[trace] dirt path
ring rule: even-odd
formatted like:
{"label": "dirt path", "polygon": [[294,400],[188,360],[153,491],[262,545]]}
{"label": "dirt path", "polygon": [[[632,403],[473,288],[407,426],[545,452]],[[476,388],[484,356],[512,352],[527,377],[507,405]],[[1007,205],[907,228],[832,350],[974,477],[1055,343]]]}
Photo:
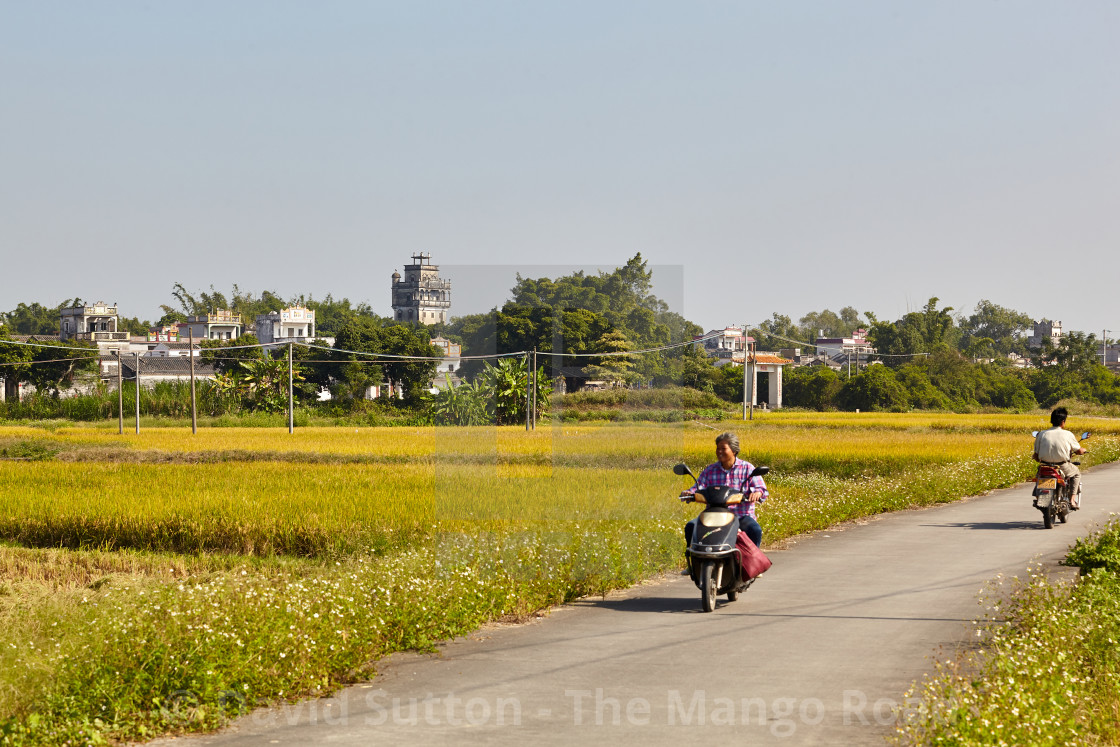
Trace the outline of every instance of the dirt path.
{"label": "dirt path", "polygon": [[736,744],[880,744],[893,726],[892,708],[913,680],[928,670],[933,653],[968,644],[980,589],[997,574],[1020,574],[1033,558],[1052,569],[1074,538],[1120,509],[1120,465],[1094,468],[1085,478],[1086,508],[1053,530],[1042,530],[1040,514],[1030,506],[1029,487],[1019,487],[949,505],[882,516],[869,522],[807,537],[772,555],[775,567],[735,603],[721,602],[715,613],[700,613],[699,593],[688,578],[672,577],[602,599],[585,599],[530,625],[490,628],[444,646],[437,656],[400,655],[380,664],[377,680],[347,689],[335,697],[251,713],[222,734],[162,742],[232,745],[565,744],[657,745],[694,743],[701,736]]}

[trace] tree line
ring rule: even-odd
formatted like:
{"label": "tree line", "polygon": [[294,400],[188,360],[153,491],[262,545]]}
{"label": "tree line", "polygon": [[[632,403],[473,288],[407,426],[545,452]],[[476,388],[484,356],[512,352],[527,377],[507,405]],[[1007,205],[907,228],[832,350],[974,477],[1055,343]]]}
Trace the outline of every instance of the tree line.
{"label": "tree line", "polygon": [[[229,295],[213,290],[193,292],[176,283],[156,325],[169,324],[222,307],[249,318],[297,304],[316,310],[317,335],[334,338],[330,350],[293,348],[296,397],[307,406],[317,406],[323,389],[331,392],[331,408],[361,408],[370,387],[389,381],[405,394],[392,406],[431,407],[449,420],[514,419],[512,406],[487,412],[485,403],[502,391],[526,384],[526,364],[466,359],[455,375],[474,390],[441,392],[434,401],[428,391],[437,367],[433,361],[369,359],[365,354],[439,357],[430,340],[439,334],[461,344],[464,356],[490,356],[536,349],[539,382],[575,373],[623,386],[681,385],[714,394],[731,403],[742,402],[742,366],[718,365],[697,345],[686,345],[655,354],[628,356],[627,352],[687,342],[704,332],[652,293],[652,274],[639,253],[614,271],[591,274],[579,272],[556,278],[518,277],[505,304],[486,313],[465,315],[435,326],[398,322],[374,313],[369,304],[301,296],[288,299],[268,290],[258,296],[235,287]],[[932,297],[924,307],[891,322],[851,307],[811,312],[796,321],[777,313],[750,331],[763,351],[814,344],[821,337],[848,337],[862,329],[876,352],[872,364],[847,375],[823,365],[785,369],[784,404],[817,409],[903,410],[910,409],[975,410],[985,408],[1024,410],[1071,398],[1106,404],[1120,404],[1120,379],[1100,363],[1100,343],[1093,334],[1066,333],[1056,345],[1047,339],[1034,350],[1026,345],[1033,317],[982,299],[972,314],[958,314]],[[60,308],[82,303],[74,298],[52,308],[27,303],[0,315],[0,375],[34,384],[37,389],[55,396],[94,366],[89,347],[75,342],[66,350],[3,346],[8,333],[56,335]],[[255,336],[248,333],[233,343],[203,341],[202,359],[215,365],[219,395],[211,401],[274,411],[286,404],[287,362],[260,349],[235,350],[231,347],[256,344]],[[1026,357],[1033,366],[1025,369],[1011,364],[1010,353]]]}

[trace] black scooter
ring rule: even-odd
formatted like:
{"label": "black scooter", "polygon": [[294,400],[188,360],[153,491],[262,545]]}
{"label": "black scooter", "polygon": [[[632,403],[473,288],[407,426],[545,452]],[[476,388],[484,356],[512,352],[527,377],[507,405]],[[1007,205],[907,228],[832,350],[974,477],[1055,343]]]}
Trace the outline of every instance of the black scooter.
{"label": "black scooter", "polygon": [[[740,503],[744,498],[743,493],[726,486],[714,486],[698,490],[694,495],[681,497],[682,502],[704,503],[706,507],[699,515],[686,553],[689,575],[700,590],[703,610],[708,613],[715,609],[717,595],[726,594],[729,601],[733,601],[753,583],[753,579],[744,578],[738,550],[736,546],[739,529],[738,516],[727,507]],[[696,477],[686,465],[682,463],[672,468],[676,475]],[[754,469],[749,477],[763,476],[769,472],[769,467],[762,466]]]}

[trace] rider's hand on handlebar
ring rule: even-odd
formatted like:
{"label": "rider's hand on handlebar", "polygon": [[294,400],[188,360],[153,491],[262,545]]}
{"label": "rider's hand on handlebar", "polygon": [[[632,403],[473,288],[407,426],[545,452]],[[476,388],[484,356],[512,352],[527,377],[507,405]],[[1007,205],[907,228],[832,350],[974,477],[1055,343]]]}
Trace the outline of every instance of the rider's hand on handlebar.
{"label": "rider's hand on handlebar", "polygon": [[747,499],[748,502],[752,503],[756,502],[762,498],[763,496],[762,492],[758,491],[750,493]]}

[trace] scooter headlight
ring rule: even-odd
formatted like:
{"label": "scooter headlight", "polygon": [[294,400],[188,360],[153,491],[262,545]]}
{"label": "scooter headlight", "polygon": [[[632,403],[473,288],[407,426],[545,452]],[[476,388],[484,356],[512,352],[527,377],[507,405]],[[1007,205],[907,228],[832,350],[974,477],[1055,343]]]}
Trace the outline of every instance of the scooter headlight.
{"label": "scooter headlight", "polygon": [[731,523],[736,516],[730,512],[713,512],[701,513],[699,520],[702,525],[706,527],[722,527]]}

